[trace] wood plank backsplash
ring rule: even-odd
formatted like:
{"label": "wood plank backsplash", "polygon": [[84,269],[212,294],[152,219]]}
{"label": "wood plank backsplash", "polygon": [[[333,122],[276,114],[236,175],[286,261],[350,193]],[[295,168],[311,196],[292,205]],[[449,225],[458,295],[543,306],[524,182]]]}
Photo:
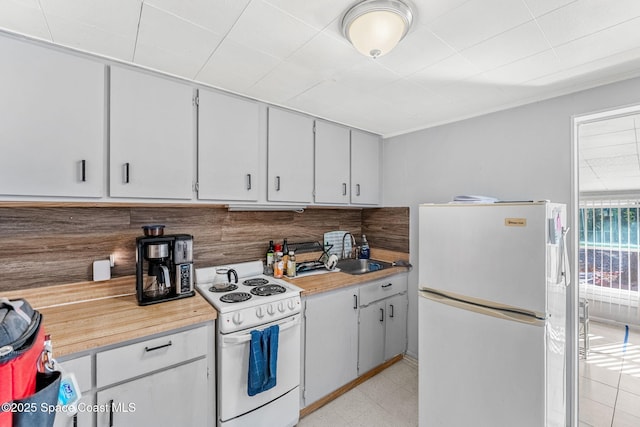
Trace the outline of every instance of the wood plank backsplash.
{"label": "wood plank backsplash", "polygon": [[181,206],[177,207],[0,207],[0,293],[4,291],[92,280],[92,261],[109,258],[109,254],[115,254],[117,264],[112,270],[112,278],[135,274],[135,238],[142,234],[141,226],[147,224],[166,224],[165,234],[187,233],[194,235],[194,263],[196,268],[206,266],[262,259],[271,239],[280,243],[284,237],[291,242],[322,241],[323,232],[334,230],[348,230],[358,237],[365,232],[372,247],[408,252],[409,242],[409,208],[339,209],[307,209],[303,213],[287,212],[230,212],[222,207]]}

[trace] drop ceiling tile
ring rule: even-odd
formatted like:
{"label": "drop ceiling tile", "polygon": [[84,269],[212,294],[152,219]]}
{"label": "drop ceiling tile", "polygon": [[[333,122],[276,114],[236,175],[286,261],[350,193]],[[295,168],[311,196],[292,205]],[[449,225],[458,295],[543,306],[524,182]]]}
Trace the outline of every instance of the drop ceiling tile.
{"label": "drop ceiling tile", "polygon": [[426,27],[419,27],[414,30],[410,31],[404,39],[388,54],[377,59],[376,61],[387,68],[402,76],[406,76],[414,73],[419,70],[434,64],[455,54],[455,50],[450,47],[437,37]]}
{"label": "drop ceiling tile", "polygon": [[368,60],[355,66],[341,70],[333,75],[332,79],[341,84],[357,90],[373,92],[386,85],[402,77],[382,66],[378,60]]}
{"label": "drop ceiling tile", "polygon": [[[229,33],[228,38],[237,43],[282,59],[286,58],[305,44],[315,35],[317,31],[303,22],[260,0],[254,0],[249,5]],[[274,32],[274,28],[279,29]]]}
{"label": "drop ceiling tile", "polygon": [[538,23],[552,45],[557,46],[615,25],[640,16],[640,3],[636,0],[618,0],[614,1],[592,0],[580,0],[569,4],[536,19]]}
{"label": "drop ceiling tile", "polygon": [[[221,41],[221,37],[207,30],[157,8],[145,4],[142,11],[134,61],[147,66],[158,69],[169,66],[169,72],[193,79],[198,72]],[[167,51],[174,58],[170,60],[163,57]]]}
{"label": "drop ceiling tile", "polygon": [[580,146],[587,149],[609,147],[615,145],[636,143],[636,133],[634,129],[620,130],[614,130],[613,125],[608,128],[612,130],[608,132],[603,132],[604,129],[600,129],[597,134],[585,134],[582,129],[585,125],[580,126],[579,140]]}
{"label": "drop ceiling tile", "polygon": [[499,84],[503,84],[508,86],[504,89],[509,90],[509,86],[514,85],[520,85],[532,80],[557,72],[561,70],[560,63],[554,51],[550,49],[488,71],[481,75],[487,79]]}
{"label": "drop ceiling tile", "polygon": [[635,190],[640,189],[640,177],[635,176],[631,177],[626,177],[622,179],[611,179],[603,180],[603,183],[607,191]]}
{"label": "drop ceiling tile", "polygon": [[269,100],[277,104],[281,104],[289,99],[294,97],[324,80],[323,76],[316,73],[311,69],[298,65],[284,60],[247,90],[254,98]]}
{"label": "drop ceiling tile", "polygon": [[580,158],[586,161],[599,158],[629,156],[638,155],[638,150],[635,142],[632,143],[602,146],[603,147],[588,148],[583,146],[582,138],[580,140],[580,147],[579,154]]}
{"label": "drop ceiling tile", "polygon": [[44,16],[37,0],[13,1],[15,0],[0,0],[0,28],[15,32],[50,41],[51,39]]}
{"label": "drop ceiling tile", "polygon": [[470,0],[413,0],[412,2],[415,22],[420,25],[430,23],[436,19],[468,2]]}
{"label": "drop ceiling tile", "polygon": [[480,70],[461,55],[456,54],[408,76],[408,80],[421,85],[427,88],[441,87],[459,81],[469,78],[480,73]]}
{"label": "drop ceiling tile", "polygon": [[43,10],[48,17],[53,16],[87,25],[126,39],[135,38],[142,4],[142,0],[112,0],[108,1],[94,0],[86,0],[82,1],[74,0],[47,0],[40,2]]}
{"label": "drop ceiling tile", "polygon": [[640,45],[640,18],[636,18],[623,23],[580,38],[556,47],[555,50],[563,67],[568,68],[576,66],[599,59],[604,58],[636,48]]}
{"label": "drop ceiling tile", "polygon": [[630,156],[611,157],[607,157],[592,159],[586,159],[585,161],[594,171],[603,170],[631,170],[638,168],[638,155],[628,155]]}
{"label": "drop ceiling tile", "polygon": [[571,3],[578,1],[576,0],[525,0],[525,2],[535,17],[540,16]]}
{"label": "drop ceiling tile", "polygon": [[431,91],[417,84],[405,79],[399,79],[392,83],[381,87],[372,93],[383,102],[391,106],[403,115],[411,114],[419,111],[425,106],[429,104],[436,95]]}
{"label": "drop ceiling tile", "polygon": [[281,61],[277,58],[262,52],[247,47],[226,38],[221,43],[196,77],[198,81],[231,91],[237,91],[245,94],[248,89],[267,74]]}
{"label": "drop ceiling tile", "polygon": [[218,35],[223,36],[230,30],[251,0],[192,0],[186,1],[164,0],[146,0],[144,5],[149,5],[176,15],[186,20],[211,31]]}
{"label": "drop ceiling tile", "polygon": [[372,61],[355,50],[346,40],[333,37],[328,31],[324,31],[318,33],[286,60],[308,70],[316,75],[324,77],[329,77],[338,72],[358,65],[362,65]]}
{"label": "drop ceiling tile", "polygon": [[129,37],[119,34],[115,34],[90,25],[84,24],[78,21],[71,21],[51,15],[47,19],[52,36],[53,42],[66,46],[92,53],[98,52],[103,56],[130,62],[132,61],[135,47],[135,34]]}
{"label": "drop ceiling tile", "polygon": [[463,56],[480,69],[484,71],[493,69],[545,51],[551,48],[541,32],[535,22],[530,21],[482,42],[460,52]]}
{"label": "drop ceiling tile", "polygon": [[264,0],[269,4],[291,15],[313,27],[319,30],[323,29],[332,22],[338,19],[341,21],[343,15],[354,3],[349,0],[334,0],[312,1],[288,0]]}
{"label": "drop ceiling tile", "polygon": [[470,0],[440,17],[428,25],[437,36],[457,50],[462,50],[533,19],[529,10],[522,0]]}

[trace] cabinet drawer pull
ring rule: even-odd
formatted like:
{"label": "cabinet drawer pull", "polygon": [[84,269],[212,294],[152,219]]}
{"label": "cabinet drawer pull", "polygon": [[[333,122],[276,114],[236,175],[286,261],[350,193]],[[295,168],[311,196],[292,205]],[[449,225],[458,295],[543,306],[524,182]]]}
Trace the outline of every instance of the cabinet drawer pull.
{"label": "cabinet drawer pull", "polygon": [[251,190],[252,189],[251,174],[247,174],[247,190]]}
{"label": "cabinet drawer pull", "polygon": [[382,308],[380,308],[381,315],[380,320],[380,322],[384,322],[384,309]]}
{"label": "cabinet drawer pull", "polygon": [[393,318],[394,316],[394,305],[392,304],[390,304],[390,318]]}
{"label": "cabinet drawer pull", "polygon": [[126,184],[130,183],[130,165],[128,162],[124,164],[124,183]]}
{"label": "cabinet drawer pull", "polygon": [[343,196],[346,196],[347,194],[347,185],[346,183],[342,183]]}
{"label": "cabinet drawer pull", "polygon": [[109,402],[109,427],[113,427],[114,423],[114,412],[113,408],[114,404],[114,400],[112,398]]}
{"label": "cabinet drawer pull", "polygon": [[172,346],[172,341],[169,341],[168,343],[154,347],[146,347],[145,345],[145,352],[149,352]]}
{"label": "cabinet drawer pull", "polygon": [[353,295],[354,299],[354,307],[352,308],[357,309],[358,307],[357,294],[356,296],[355,294]]}
{"label": "cabinet drawer pull", "polygon": [[356,184],[356,196],[360,196],[361,194],[360,188],[360,184]]}
{"label": "cabinet drawer pull", "polygon": [[78,426],[77,421],[77,414],[78,413],[74,414],[73,419],[73,427],[77,427]]}
{"label": "cabinet drawer pull", "polygon": [[276,185],[275,183],[276,187],[276,191],[280,191],[280,176],[276,176]]}
{"label": "cabinet drawer pull", "polygon": [[393,284],[394,283],[389,283],[385,285],[380,286],[383,288],[387,288],[392,286]]}
{"label": "cabinet drawer pull", "polygon": [[82,159],[84,160],[81,160],[81,180],[82,182],[86,182],[86,160]]}

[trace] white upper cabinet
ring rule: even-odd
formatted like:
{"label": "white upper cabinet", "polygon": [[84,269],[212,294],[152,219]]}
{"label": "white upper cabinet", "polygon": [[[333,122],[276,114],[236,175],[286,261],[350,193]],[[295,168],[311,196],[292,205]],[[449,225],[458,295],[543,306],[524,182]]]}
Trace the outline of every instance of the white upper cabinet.
{"label": "white upper cabinet", "polygon": [[313,182],[314,153],[313,136],[313,119],[307,116],[274,108],[269,108],[268,125],[268,175],[267,200],[272,201],[302,203],[308,203],[312,202]]}
{"label": "white upper cabinet", "polygon": [[105,65],[71,54],[0,36],[0,55],[2,62],[0,69],[0,143],[0,195],[34,196],[103,197],[105,130],[104,118],[105,92]]}
{"label": "white upper cabinet", "polygon": [[257,103],[210,91],[200,90],[199,94],[198,147],[198,199],[205,199],[243,201],[254,201],[258,199],[259,180],[260,108]]}
{"label": "white upper cabinet", "polygon": [[351,204],[359,204],[376,205],[380,203],[380,160],[381,142],[379,136],[355,130],[351,130]]}
{"label": "white upper cabinet", "polygon": [[316,203],[329,204],[348,204],[350,200],[349,196],[350,188],[350,130],[342,126],[327,122],[316,120],[315,125],[315,181],[314,199]]}
{"label": "white upper cabinet", "polygon": [[190,86],[144,73],[117,67],[111,67],[110,130],[110,196],[119,197],[191,199],[193,191],[195,153],[193,90]]}

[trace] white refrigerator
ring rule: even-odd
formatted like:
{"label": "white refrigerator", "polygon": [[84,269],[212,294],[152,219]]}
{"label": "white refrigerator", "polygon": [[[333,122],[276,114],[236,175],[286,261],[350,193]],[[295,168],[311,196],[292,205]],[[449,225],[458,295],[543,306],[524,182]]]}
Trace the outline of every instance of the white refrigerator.
{"label": "white refrigerator", "polygon": [[566,372],[568,368],[565,349],[566,291],[570,283],[568,259],[566,251],[566,205],[544,202],[522,203],[460,204],[426,204],[419,207],[419,424],[423,427],[519,427],[564,426],[566,414]]}

